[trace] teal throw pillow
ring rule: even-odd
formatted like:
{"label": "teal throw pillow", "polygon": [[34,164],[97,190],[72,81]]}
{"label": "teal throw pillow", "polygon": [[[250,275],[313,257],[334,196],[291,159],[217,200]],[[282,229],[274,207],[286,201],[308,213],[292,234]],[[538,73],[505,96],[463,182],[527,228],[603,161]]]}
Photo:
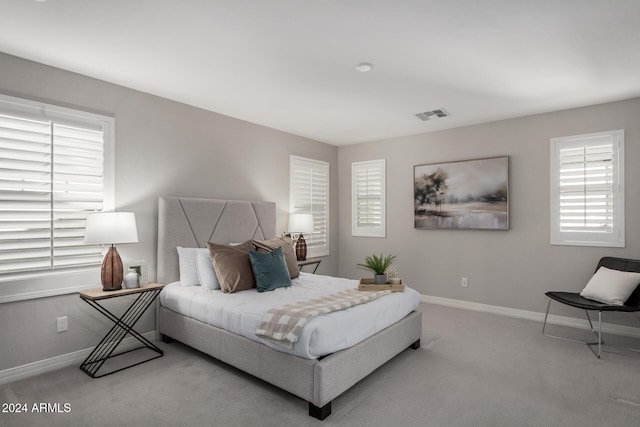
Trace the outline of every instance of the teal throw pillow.
{"label": "teal throw pillow", "polygon": [[290,274],[286,264],[282,247],[279,247],[267,253],[254,251],[249,252],[250,261],[255,278],[258,292],[272,291],[277,288],[291,286]]}

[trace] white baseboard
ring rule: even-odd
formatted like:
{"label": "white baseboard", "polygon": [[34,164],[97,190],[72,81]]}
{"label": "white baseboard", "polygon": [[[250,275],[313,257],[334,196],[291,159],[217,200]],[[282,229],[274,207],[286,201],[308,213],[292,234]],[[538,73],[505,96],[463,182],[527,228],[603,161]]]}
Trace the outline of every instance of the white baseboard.
{"label": "white baseboard", "polygon": [[[502,315],[541,322],[544,322],[545,313],[536,312],[491,305],[432,296],[422,295],[421,301],[427,303],[477,311]],[[547,323],[584,329],[590,329],[589,324],[587,320],[549,314]],[[602,323],[602,332],[618,335],[640,338],[640,328],[612,324],[606,323]]]}
{"label": "white baseboard", "polygon": [[[88,348],[31,363],[0,371],[0,385],[48,372],[65,367],[76,365],[80,365],[94,348]],[[121,351],[132,349],[141,343],[131,336],[122,341],[118,348]],[[142,336],[151,341],[155,340],[155,331],[145,332]]]}

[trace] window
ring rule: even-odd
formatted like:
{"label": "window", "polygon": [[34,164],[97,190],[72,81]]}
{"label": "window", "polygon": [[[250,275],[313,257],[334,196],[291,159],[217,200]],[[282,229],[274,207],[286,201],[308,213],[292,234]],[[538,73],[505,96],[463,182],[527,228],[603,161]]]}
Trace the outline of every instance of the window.
{"label": "window", "polygon": [[86,215],[89,211],[113,210],[113,145],[112,141],[114,122],[112,118],[0,95],[0,302],[67,293],[96,282],[102,258],[102,249],[98,246],[87,246],[83,244]]}
{"label": "window", "polygon": [[314,231],[311,236],[305,235],[308,251],[308,256],[312,257],[329,255],[329,163],[295,156],[290,156],[290,195],[291,213],[312,213],[314,221]]}
{"label": "window", "polygon": [[613,131],[551,139],[551,243],[561,245],[625,247],[624,220],[624,130]]}
{"label": "window", "polygon": [[385,214],[385,159],[352,163],[352,236],[381,237],[386,237]]}

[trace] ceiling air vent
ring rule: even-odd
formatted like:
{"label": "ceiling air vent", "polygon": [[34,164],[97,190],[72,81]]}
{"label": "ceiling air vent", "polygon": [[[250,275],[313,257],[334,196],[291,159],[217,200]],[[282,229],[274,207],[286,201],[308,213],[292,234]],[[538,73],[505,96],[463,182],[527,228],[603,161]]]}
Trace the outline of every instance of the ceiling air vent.
{"label": "ceiling air vent", "polygon": [[449,116],[449,113],[447,112],[443,109],[435,109],[437,110],[428,111],[416,114],[416,118],[417,117],[423,121],[426,121],[437,118],[441,118]]}

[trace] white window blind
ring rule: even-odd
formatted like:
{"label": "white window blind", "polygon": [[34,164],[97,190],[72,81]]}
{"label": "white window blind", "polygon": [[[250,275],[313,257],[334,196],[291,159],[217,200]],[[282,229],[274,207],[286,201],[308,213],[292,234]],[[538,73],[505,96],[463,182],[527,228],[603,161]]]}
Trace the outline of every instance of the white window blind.
{"label": "white window blind", "polygon": [[[0,301],[9,294],[27,292],[42,296],[39,292],[50,292],[55,288],[79,285],[77,273],[91,269],[96,272],[102,261],[102,247],[83,245],[86,216],[88,212],[101,210],[106,207],[113,209],[113,201],[111,177],[105,175],[105,157],[111,157],[105,142],[110,138],[113,126],[112,118],[1,96],[0,101],[0,286],[5,292],[0,292]],[[46,278],[52,278],[33,289],[34,278]],[[66,272],[71,276],[60,276]]]}
{"label": "white window blind", "polygon": [[329,255],[329,163],[325,162],[296,156],[290,156],[290,193],[291,213],[312,213],[314,221],[314,232],[309,236],[305,234],[305,239],[307,243],[308,255],[312,257]]}
{"label": "white window blind", "polygon": [[352,236],[381,237],[386,237],[385,204],[385,159],[352,163]]}
{"label": "white window blind", "polygon": [[614,131],[551,139],[551,244],[624,247],[624,137],[624,130]]}

